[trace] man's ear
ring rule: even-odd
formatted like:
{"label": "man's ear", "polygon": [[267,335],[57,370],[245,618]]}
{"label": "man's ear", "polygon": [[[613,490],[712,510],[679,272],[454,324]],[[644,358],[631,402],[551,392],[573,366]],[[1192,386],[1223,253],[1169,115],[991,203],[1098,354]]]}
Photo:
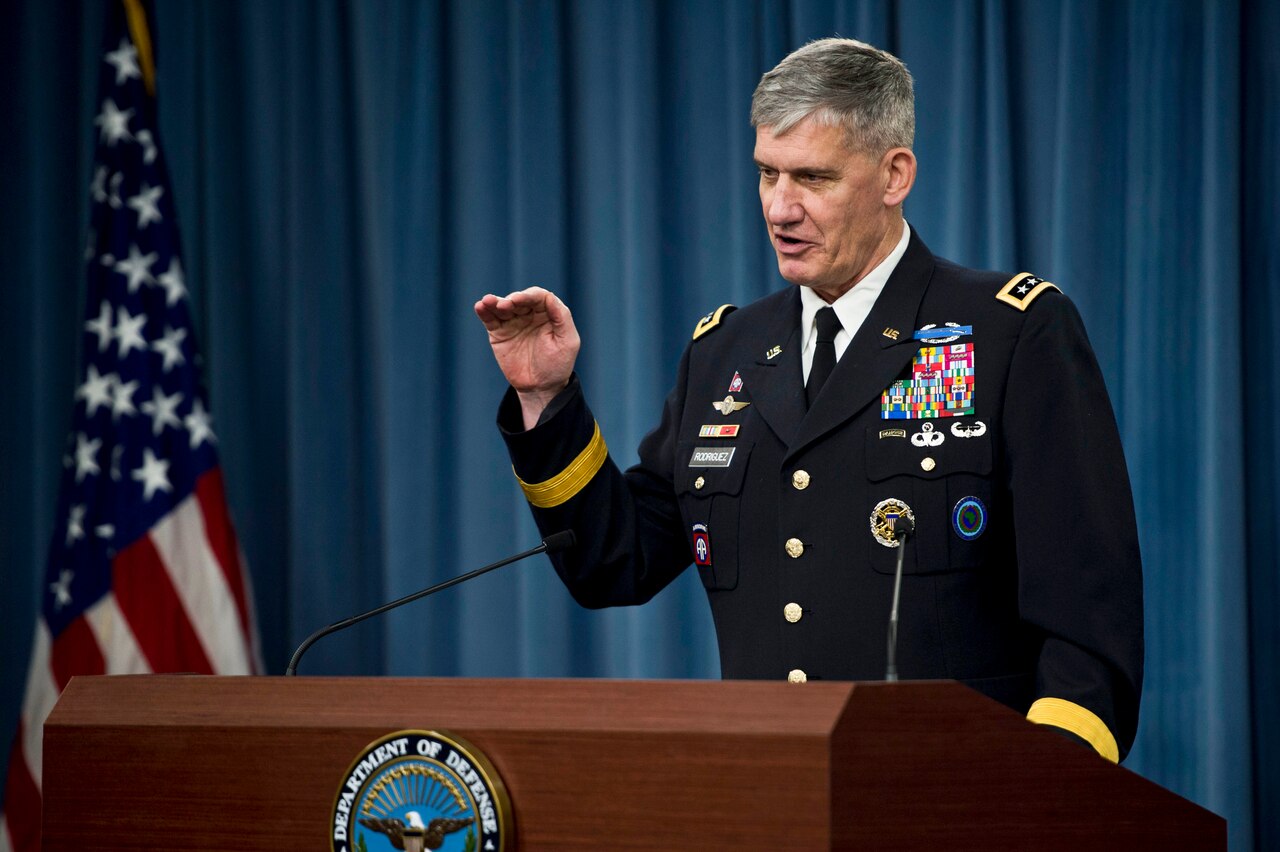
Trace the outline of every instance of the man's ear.
{"label": "man's ear", "polygon": [[885,176],[884,203],[886,207],[897,207],[901,205],[913,187],[917,168],[916,159],[912,151],[907,148],[900,147],[889,150],[882,159],[882,172]]}

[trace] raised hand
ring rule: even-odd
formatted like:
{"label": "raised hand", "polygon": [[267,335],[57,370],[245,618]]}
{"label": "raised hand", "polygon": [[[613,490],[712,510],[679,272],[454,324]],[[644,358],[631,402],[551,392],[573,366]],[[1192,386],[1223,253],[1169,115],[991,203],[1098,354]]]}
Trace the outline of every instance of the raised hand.
{"label": "raised hand", "polygon": [[491,347],[501,371],[520,397],[526,429],[532,427],[547,404],[568,385],[580,346],[580,339],[568,307],[554,294],[540,287],[533,287],[501,297],[488,293],[474,305],[475,312],[487,330]]}

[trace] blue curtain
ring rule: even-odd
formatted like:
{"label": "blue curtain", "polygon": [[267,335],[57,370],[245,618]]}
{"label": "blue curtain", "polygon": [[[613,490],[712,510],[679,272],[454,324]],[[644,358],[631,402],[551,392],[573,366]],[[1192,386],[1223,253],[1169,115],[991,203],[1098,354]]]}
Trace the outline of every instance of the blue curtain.
{"label": "blue curtain", "polygon": [[[624,465],[655,418],[682,346],[699,315],[726,301],[742,304],[782,285],[762,233],[746,113],[756,79],[788,51],[816,36],[849,34],[898,52],[917,78],[920,176],[906,215],[934,250],[965,264],[1046,275],[1074,298],[1086,319],[1121,422],[1134,487],[1146,572],[1148,660],[1141,724],[1129,767],[1229,818],[1232,848],[1279,848],[1280,720],[1280,511],[1276,493],[1280,304],[1280,8],[1263,0],[1002,2],[998,0],[611,2],[604,0],[384,0],[359,2],[160,3],[157,20],[161,129],[172,172],[230,503],[250,562],[268,667],[279,673],[293,646],[315,627],[537,543],[492,421],[503,384],[470,306],[479,295],[545,283],[569,302],[585,338],[579,370],[614,455]],[[0,731],[10,731],[20,699],[77,370],[100,3],[22,4],[0,35],[8,120],[0,144],[0,362],[5,365],[0,422],[0,555],[6,590],[0,601]],[[703,591],[689,574],[643,609],[580,611],[543,561],[510,568],[319,644],[302,665],[304,673],[502,676],[716,677],[716,652]]]}

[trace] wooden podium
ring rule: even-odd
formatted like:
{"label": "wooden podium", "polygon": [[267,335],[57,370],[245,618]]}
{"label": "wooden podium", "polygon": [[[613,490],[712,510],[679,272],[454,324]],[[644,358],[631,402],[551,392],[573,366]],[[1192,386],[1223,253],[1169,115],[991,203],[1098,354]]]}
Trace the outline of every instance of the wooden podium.
{"label": "wooden podium", "polygon": [[603,849],[1055,849],[1226,848],[1226,821],[954,682],[788,684],[763,682],[120,676],[73,678],[44,727],[44,850],[329,850],[329,817],[344,773],[367,744],[396,730],[431,729],[459,735],[486,754],[505,782],[513,804],[515,847],[522,850]]}

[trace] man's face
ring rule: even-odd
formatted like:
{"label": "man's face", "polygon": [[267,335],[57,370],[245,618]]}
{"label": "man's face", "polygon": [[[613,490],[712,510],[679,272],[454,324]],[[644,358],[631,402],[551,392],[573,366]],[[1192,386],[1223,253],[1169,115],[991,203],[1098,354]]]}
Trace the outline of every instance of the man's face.
{"label": "man's face", "polygon": [[782,135],[775,136],[769,127],[758,127],[754,156],[759,170],[759,192],[769,235],[777,256],[781,276],[792,283],[811,287],[830,302],[848,290],[890,252],[901,232],[892,226],[897,220],[885,203],[888,172],[880,160],[850,150],[844,143],[844,130],[805,120]]}

